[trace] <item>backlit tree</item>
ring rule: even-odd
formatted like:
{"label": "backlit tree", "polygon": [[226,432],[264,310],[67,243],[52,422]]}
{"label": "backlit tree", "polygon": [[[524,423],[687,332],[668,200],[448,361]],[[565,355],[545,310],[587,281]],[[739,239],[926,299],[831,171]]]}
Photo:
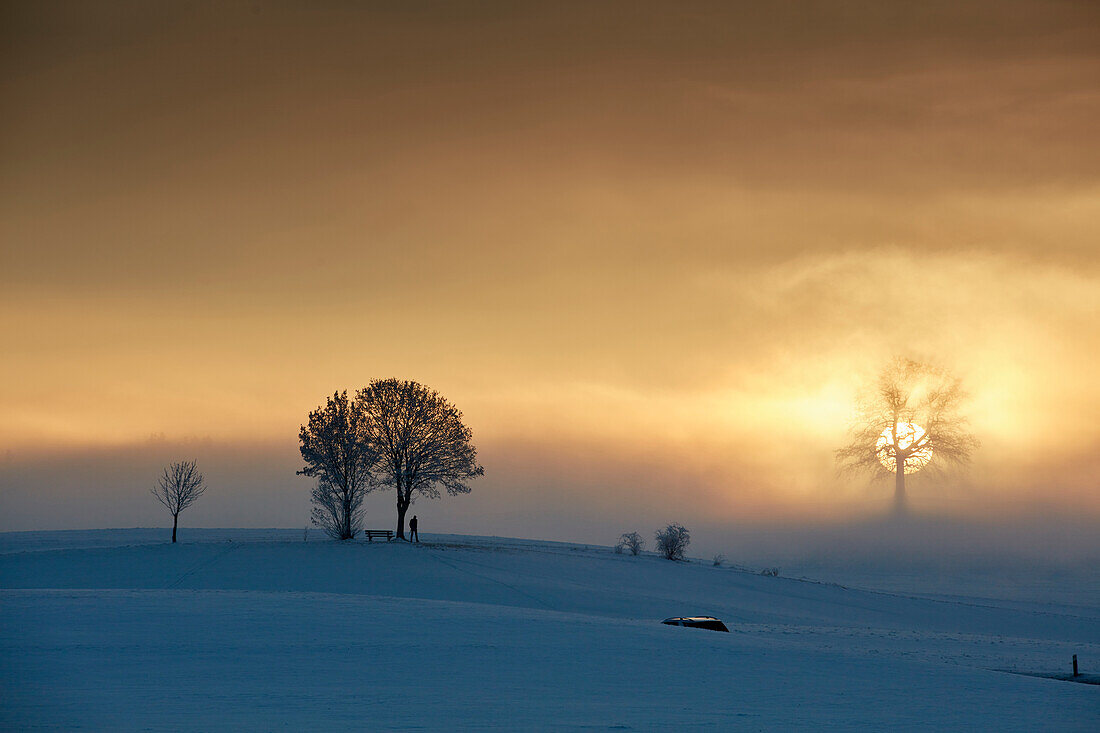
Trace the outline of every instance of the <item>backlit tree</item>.
{"label": "backlit tree", "polygon": [[307,424],[300,428],[300,452],[305,465],[297,474],[315,478],[317,482],[311,494],[312,522],[336,540],[352,539],[362,527],[363,501],[366,493],[375,487],[372,472],[379,456],[370,439],[366,417],[358,401],[349,399],[346,391],[335,393],[324,405],[310,412]]}
{"label": "backlit tree", "polygon": [[366,418],[371,440],[379,452],[378,472],[382,481],[396,489],[397,521],[397,537],[404,538],[405,515],[416,496],[439,497],[441,487],[450,495],[469,493],[468,479],[483,475],[483,469],[478,463],[471,430],[462,422],[462,413],[437,392],[414,381],[391,379],[374,380],[357,394],[357,400]]}
{"label": "backlit tree", "polygon": [[893,474],[895,478],[895,511],[900,514],[906,511],[905,476],[921,470],[938,470],[945,466],[966,464],[979,443],[969,432],[967,421],[959,410],[967,397],[960,380],[938,367],[898,357],[883,368],[871,389],[860,399],[857,418],[851,428],[851,442],[836,452],[836,459],[842,472],[867,472],[877,475]]}
{"label": "backlit tree", "polygon": [[675,523],[668,525],[665,529],[656,531],[655,536],[657,550],[668,560],[683,560],[686,548],[690,543],[690,532],[680,524]]}
{"label": "backlit tree", "polygon": [[192,505],[204,492],[206,487],[203,475],[198,472],[195,461],[184,461],[174,463],[165,468],[157,484],[151,489],[151,493],[168,509],[173,518],[172,542],[176,544],[177,538],[178,515],[185,509]]}

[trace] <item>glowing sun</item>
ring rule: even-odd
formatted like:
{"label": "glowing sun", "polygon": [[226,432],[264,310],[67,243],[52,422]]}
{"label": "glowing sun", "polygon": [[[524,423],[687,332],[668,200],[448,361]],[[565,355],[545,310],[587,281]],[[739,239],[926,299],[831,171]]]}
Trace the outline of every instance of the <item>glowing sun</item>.
{"label": "glowing sun", "polygon": [[898,422],[895,428],[887,427],[881,434],[876,442],[876,453],[882,465],[892,472],[896,469],[896,459],[900,455],[904,462],[904,474],[910,474],[919,471],[931,461],[933,453],[932,445],[925,440],[926,430],[915,423]]}

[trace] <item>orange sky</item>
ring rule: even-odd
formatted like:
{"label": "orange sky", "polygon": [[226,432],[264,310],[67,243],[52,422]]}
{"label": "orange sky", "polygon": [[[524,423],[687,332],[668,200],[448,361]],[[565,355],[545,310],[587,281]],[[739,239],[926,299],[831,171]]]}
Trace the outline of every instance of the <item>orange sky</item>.
{"label": "orange sky", "polygon": [[[973,394],[972,423],[983,446],[968,474],[910,486],[914,508],[969,516],[1054,511],[1100,518],[1100,387],[1095,375],[1100,339],[1100,7],[1092,2],[998,2],[679,3],[660,12],[636,4],[392,3],[366,9],[345,3],[7,3],[1,12],[0,219],[0,510],[7,529],[78,525],[91,498],[149,482],[145,463],[107,470],[104,455],[155,458],[187,450],[217,454],[222,508],[275,481],[281,498],[262,520],[287,527],[304,522],[307,486],[295,476],[297,427],[326,394],[386,375],[418,379],[440,390],[465,411],[486,466],[478,512],[612,516],[626,504],[639,516],[771,519],[849,516],[888,507],[890,486],[836,478],[832,463],[860,384],[895,353],[935,359],[964,377]],[[120,509],[100,522],[152,521]],[[464,511],[459,497],[433,511]],[[51,466],[87,479],[60,481]]]}

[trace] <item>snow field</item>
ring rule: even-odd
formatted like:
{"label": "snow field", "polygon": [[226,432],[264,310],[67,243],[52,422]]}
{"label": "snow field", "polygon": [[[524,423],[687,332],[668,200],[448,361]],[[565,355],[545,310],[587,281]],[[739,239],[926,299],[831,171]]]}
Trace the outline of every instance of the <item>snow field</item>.
{"label": "snow field", "polygon": [[[229,530],[200,542],[143,544],[142,530],[112,530],[79,537],[62,533],[15,533],[0,537],[0,727],[7,729],[166,730],[497,730],[686,729],[714,730],[871,729],[1095,730],[1100,722],[1100,688],[995,671],[1060,669],[1074,652],[1084,659],[1100,659],[1100,610],[938,600],[864,591],[642,557],[614,555],[607,549],[525,541],[426,537],[425,545],[301,542],[301,530],[263,534]],[[726,620],[732,634],[661,626],[661,617],[710,613]]]}

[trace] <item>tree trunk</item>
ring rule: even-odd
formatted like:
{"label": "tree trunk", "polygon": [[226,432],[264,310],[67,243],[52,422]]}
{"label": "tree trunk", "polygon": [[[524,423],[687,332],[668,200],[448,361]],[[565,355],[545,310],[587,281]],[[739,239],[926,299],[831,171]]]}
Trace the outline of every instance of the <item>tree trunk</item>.
{"label": "tree trunk", "polygon": [[346,491],[343,501],[343,517],[342,540],[352,539],[353,535],[351,527],[351,502]]}
{"label": "tree trunk", "polygon": [[896,461],[895,508],[894,506],[895,514],[900,516],[906,514],[905,477],[904,467],[906,459],[898,457]]}
{"label": "tree trunk", "polygon": [[176,539],[178,520],[178,514],[174,514],[173,518],[172,543],[176,543]]}
{"label": "tree trunk", "polygon": [[410,502],[403,500],[399,492],[397,504],[398,515],[397,530],[397,537],[400,539],[405,539],[404,529],[405,525],[405,516]]}

